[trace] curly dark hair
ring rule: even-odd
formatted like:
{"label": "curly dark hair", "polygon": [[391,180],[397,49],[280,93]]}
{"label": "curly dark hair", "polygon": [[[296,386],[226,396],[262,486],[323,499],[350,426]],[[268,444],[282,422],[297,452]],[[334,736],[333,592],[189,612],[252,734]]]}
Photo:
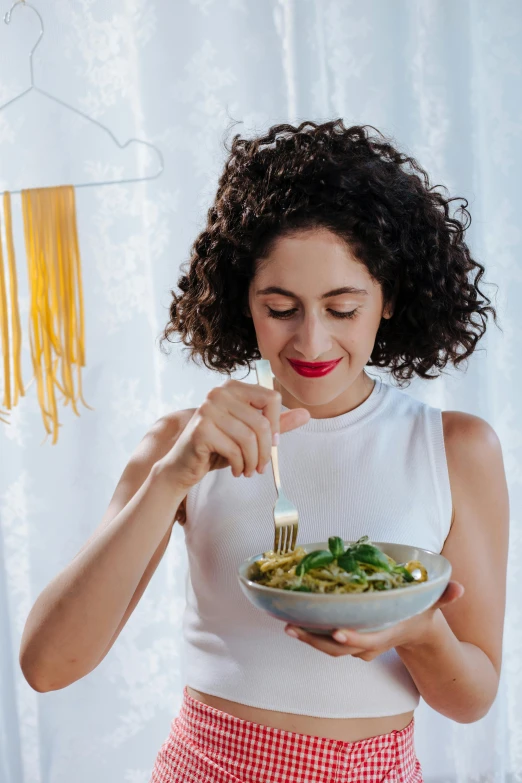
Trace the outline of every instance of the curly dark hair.
{"label": "curly dark hair", "polygon": [[[382,288],[384,304],[393,303],[393,317],[381,321],[368,365],[388,368],[401,387],[415,375],[432,380],[442,373],[429,375],[431,368],[443,369],[449,361],[457,366],[471,355],[485,332],[488,311],[498,320],[490,299],[478,289],[485,268],[472,258],[463,236],[471,221],[466,198],[446,198],[429,183],[428,176],[414,158],[397,151],[391,140],[370,125],[345,128],[342,118],[320,124],[305,120],[297,128],[289,124],[273,125],[265,135],[250,140],[234,136],[225,165],[214,202],[208,211],[207,224],[193,243],[188,270],[178,279],[179,295],[171,291],[170,317],[160,342],[170,341],[170,335],[178,332],[196,364],[199,356],[207,367],[229,375],[239,366],[247,366],[260,357],[253,321],[246,313],[249,285],[255,274],[257,260],[266,257],[277,238],[308,229],[326,228],[341,238]],[[450,215],[449,204],[461,199],[460,218]]]}

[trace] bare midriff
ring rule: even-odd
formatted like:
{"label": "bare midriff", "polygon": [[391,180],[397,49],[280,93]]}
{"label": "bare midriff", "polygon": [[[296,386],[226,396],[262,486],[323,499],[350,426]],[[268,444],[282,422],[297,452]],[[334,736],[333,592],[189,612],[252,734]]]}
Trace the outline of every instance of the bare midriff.
{"label": "bare midriff", "polygon": [[414,714],[413,711],[395,715],[371,718],[343,718],[337,719],[316,717],[282,712],[264,709],[242,704],[198,691],[187,686],[188,693],[196,700],[241,719],[266,726],[296,733],[348,742],[352,742],[388,733],[394,730],[402,730],[410,723]]}

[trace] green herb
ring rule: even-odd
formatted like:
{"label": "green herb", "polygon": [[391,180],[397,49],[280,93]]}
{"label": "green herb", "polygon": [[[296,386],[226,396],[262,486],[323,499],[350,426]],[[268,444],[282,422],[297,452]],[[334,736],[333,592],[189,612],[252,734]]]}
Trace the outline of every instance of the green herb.
{"label": "green herb", "polygon": [[353,555],[349,549],[344,554],[337,558],[337,563],[339,567],[346,571],[351,573],[360,574],[361,571]]}
{"label": "green herb", "polygon": [[378,548],[369,544],[364,543],[362,544],[358,544],[348,550],[353,556],[355,560],[361,563],[366,563],[391,573],[392,571],[392,567],[386,555]]}
{"label": "green herb", "polygon": [[402,564],[398,564],[392,567],[392,571],[396,573],[400,574],[404,577],[405,581],[410,582],[415,581],[411,573]]}
{"label": "green herb", "polygon": [[334,560],[333,554],[327,550],[317,550],[307,554],[300,562],[297,566],[295,573],[300,576],[312,569],[328,565]]}
{"label": "green herb", "polygon": [[328,540],[329,549],[332,554],[334,558],[339,558],[345,551],[343,539],[337,536],[331,536]]}

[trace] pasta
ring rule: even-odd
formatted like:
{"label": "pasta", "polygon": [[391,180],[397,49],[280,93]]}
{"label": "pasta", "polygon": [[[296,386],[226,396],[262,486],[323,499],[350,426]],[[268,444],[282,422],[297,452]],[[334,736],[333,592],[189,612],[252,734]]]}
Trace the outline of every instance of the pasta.
{"label": "pasta", "polygon": [[[52,444],[57,442],[59,426],[55,393],[56,386],[63,395],[65,406],[70,402],[74,413],[79,416],[77,405],[78,397],[89,408],[82,395],[81,366],[85,366],[83,298],[76,219],[74,187],[70,186],[22,191],[22,206],[24,217],[24,229],[29,278],[31,282],[31,304],[30,327],[31,354],[45,429],[53,436]],[[74,389],[73,365],[76,365],[78,390]],[[60,362],[60,380],[58,379],[57,366]]]}
{"label": "pasta", "polygon": [[272,551],[265,552],[263,557],[254,562],[249,576],[250,580],[265,586],[282,589],[318,593],[356,593],[383,590],[397,589],[419,582],[427,581],[428,577],[427,571],[423,564],[416,560],[405,563],[398,563],[371,542],[368,536],[364,536],[345,550],[342,538],[334,536],[329,538],[329,549],[307,553],[302,546],[283,556]]}
{"label": "pasta", "polygon": [[[52,444],[57,443],[59,426],[56,388],[62,393],[65,405],[70,404],[75,414],[79,416],[78,399],[86,407],[92,410],[83,398],[81,375],[81,367],[85,365],[85,332],[81,267],[76,218],[75,190],[72,185],[56,187],[22,190],[22,211],[30,297],[29,332],[31,359],[44,426],[48,434],[52,434]],[[16,321],[16,281],[10,212],[9,193],[4,193],[8,253],[11,275],[13,354],[17,359],[14,369],[14,405],[23,391],[19,367],[20,337],[19,317]],[[0,307],[5,383],[4,406],[11,408],[10,377],[6,306],[2,294],[2,268],[0,263]],[[73,372],[76,368],[76,389]]]}
{"label": "pasta", "polygon": [[[25,396],[21,367],[21,335],[20,318],[18,304],[18,283],[17,279],[13,238],[10,194],[4,191],[3,198],[3,205],[5,228],[5,240],[7,255],[7,266],[9,274],[9,291],[10,309],[8,305],[7,287],[4,270],[4,260],[2,248],[1,227],[0,228],[0,326],[4,376],[4,395],[2,404],[9,412],[18,402],[20,396]],[[3,416],[7,413],[0,410],[0,422],[9,423]],[[9,308],[11,316],[9,325]],[[10,345],[10,335],[13,341]],[[11,356],[12,358],[12,373],[11,370]]]}

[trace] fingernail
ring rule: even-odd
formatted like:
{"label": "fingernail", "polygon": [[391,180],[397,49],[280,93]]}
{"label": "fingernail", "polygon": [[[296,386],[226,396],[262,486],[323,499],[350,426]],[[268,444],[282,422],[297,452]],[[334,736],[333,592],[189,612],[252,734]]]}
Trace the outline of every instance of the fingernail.
{"label": "fingernail", "polygon": [[280,434],[277,432],[278,433],[274,433],[273,438],[272,445],[274,446],[278,446],[280,438]]}
{"label": "fingernail", "polygon": [[286,629],[286,633],[290,636],[295,638],[299,638],[298,635],[298,633],[293,629]]}
{"label": "fingernail", "polygon": [[345,642],[347,639],[347,635],[341,632],[336,632],[332,635],[337,641],[341,642]]}

